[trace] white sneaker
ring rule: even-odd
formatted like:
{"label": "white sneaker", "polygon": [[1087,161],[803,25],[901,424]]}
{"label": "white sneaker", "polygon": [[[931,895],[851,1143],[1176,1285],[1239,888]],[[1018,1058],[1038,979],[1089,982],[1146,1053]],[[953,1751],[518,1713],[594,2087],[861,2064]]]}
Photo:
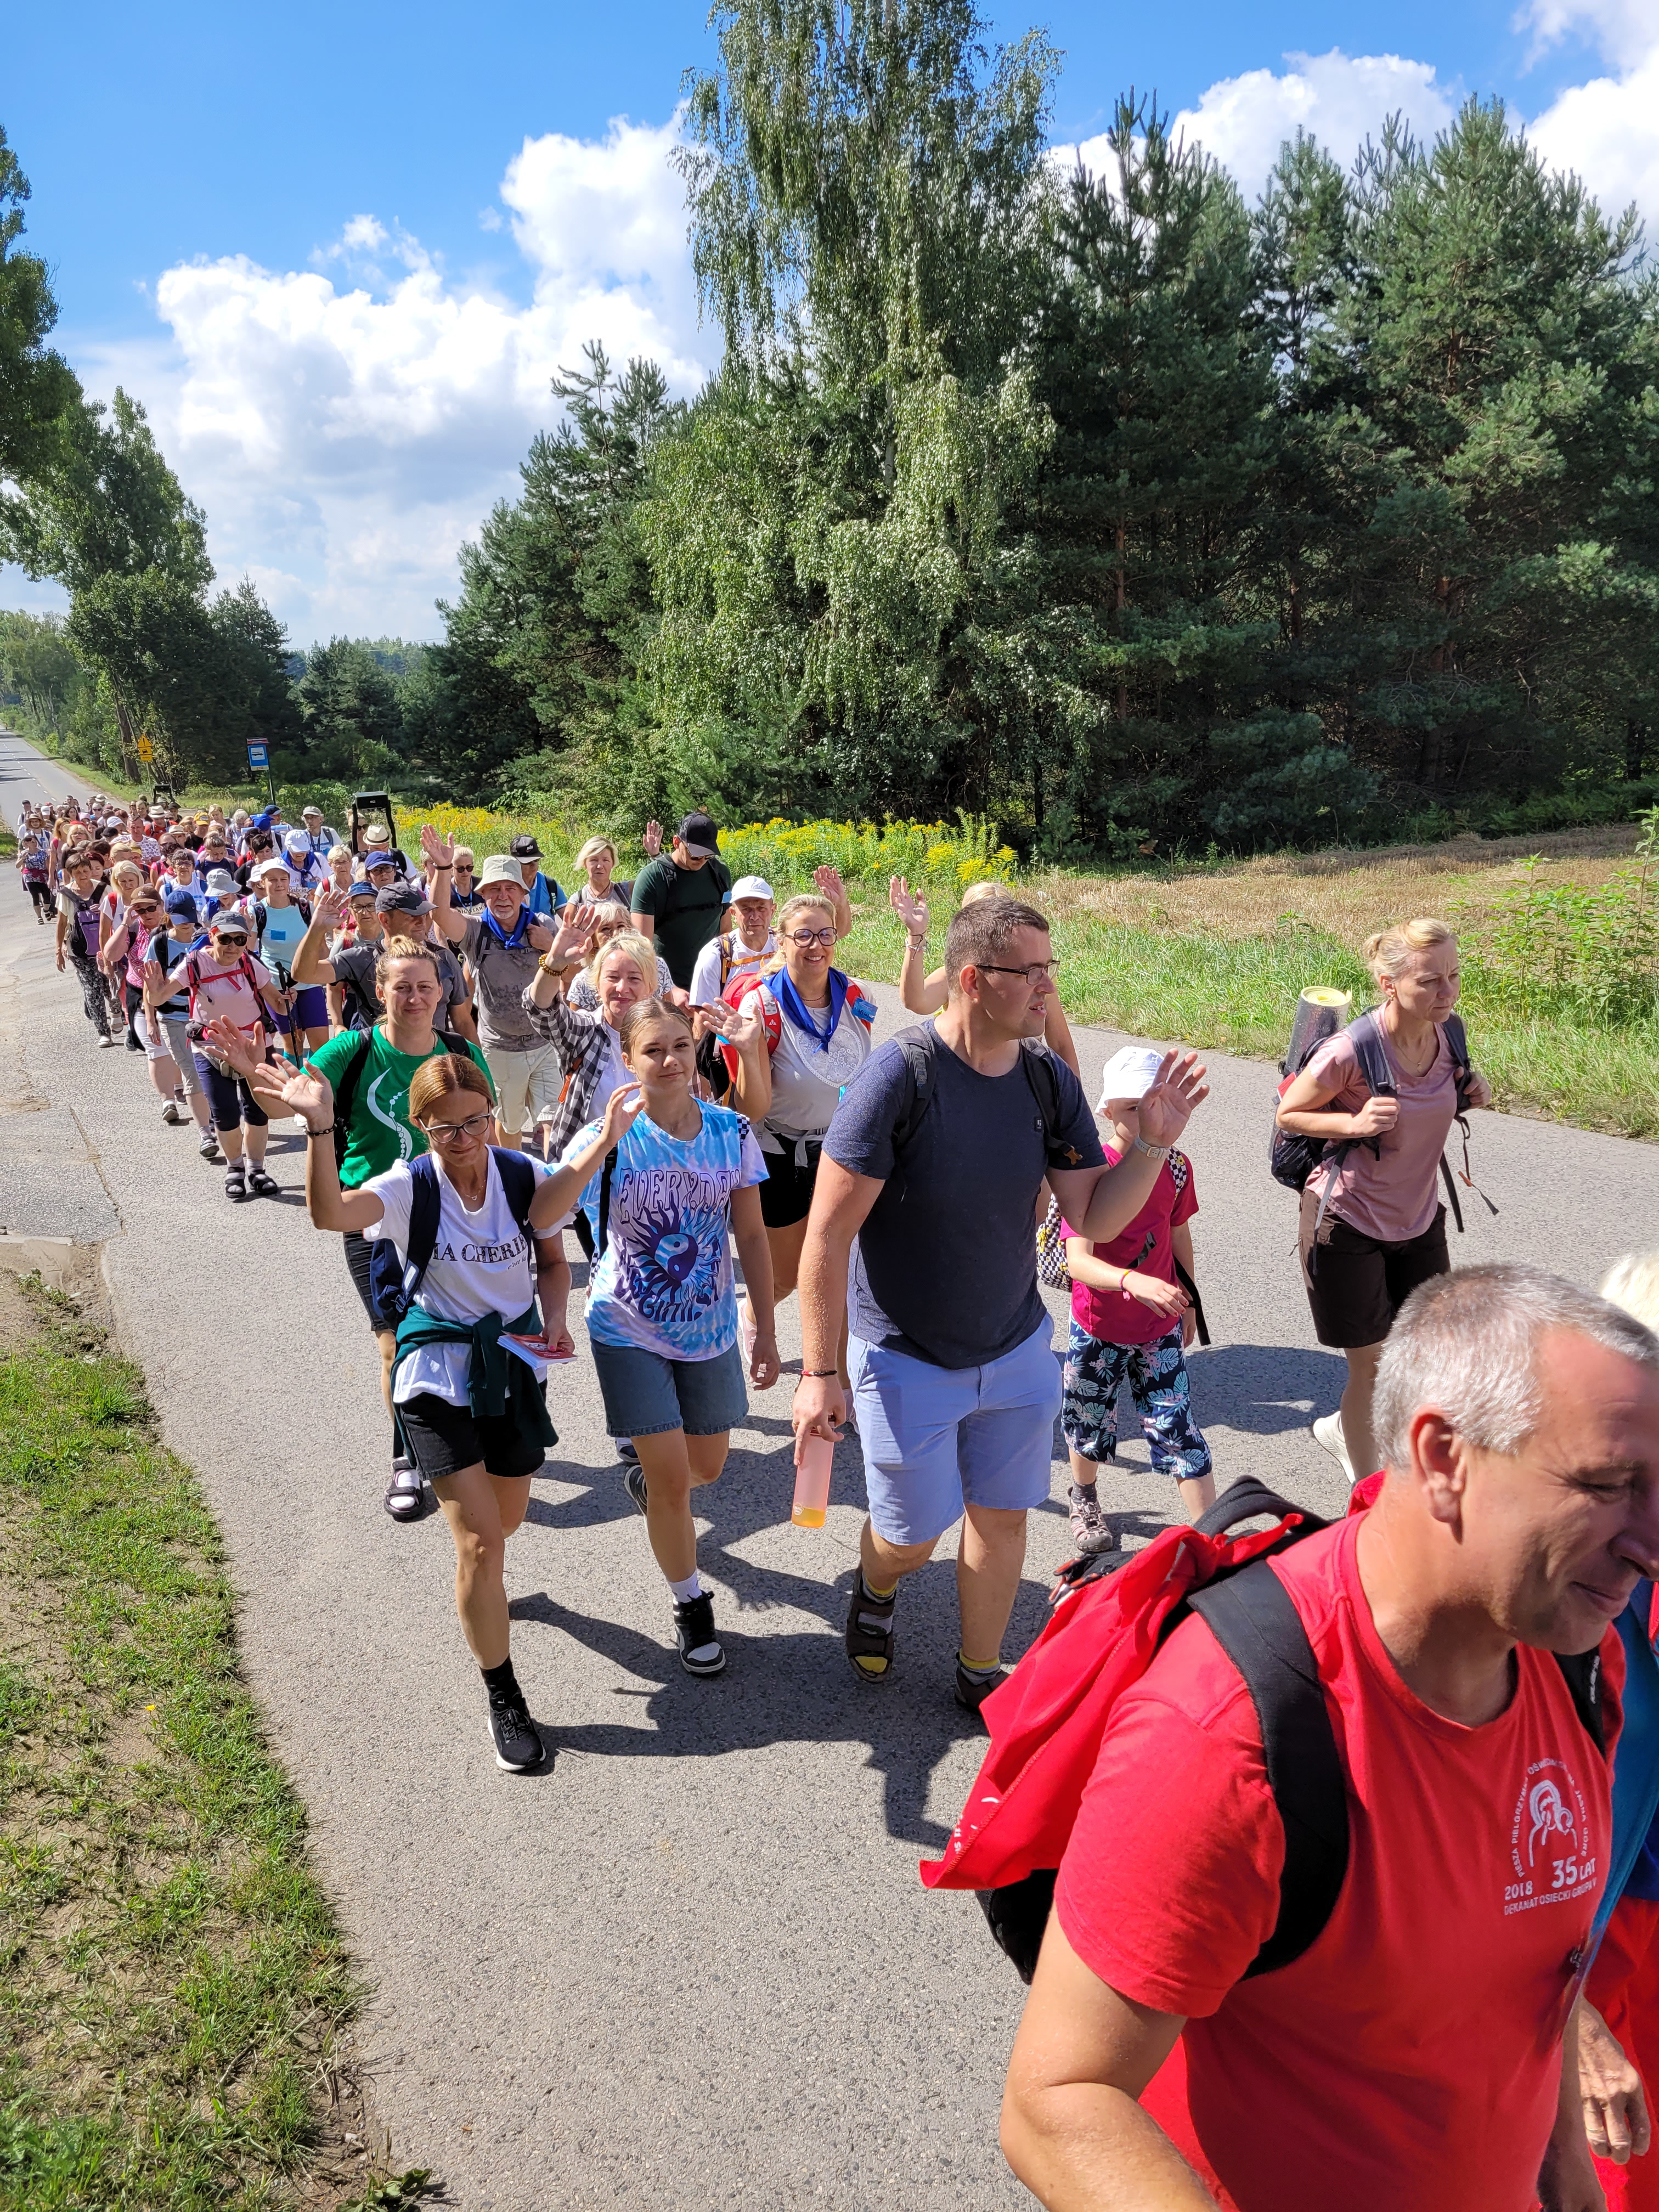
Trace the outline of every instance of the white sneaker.
{"label": "white sneaker", "polygon": [[1314,1419],[1311,1432],[1315,1441],[1340,1463],[1350,1486],[1357,1480],[1346,1445],[1340,1412]]}

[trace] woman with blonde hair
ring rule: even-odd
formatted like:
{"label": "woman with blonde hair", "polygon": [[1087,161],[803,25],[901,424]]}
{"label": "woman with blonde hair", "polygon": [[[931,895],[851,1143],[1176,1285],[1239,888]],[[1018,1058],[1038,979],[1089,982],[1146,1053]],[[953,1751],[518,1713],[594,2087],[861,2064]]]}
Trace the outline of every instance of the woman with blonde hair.
{"label": "woman with blonde hair", "polygon": [[632,889],[632,883],[614,880],[618,855],[614,842],[604,835],[591,836],[575,854],[576,866],[583,871],[585,879],[577,895],[584,904],[617,903],[628,911]]}
{"label": "woman with blonde hair", "polygon": [[[733,982],[732,995],[739,1007],[758,1010],[766,1048],[768,1079],[763,1106],[751,1088],[747,1110],[760,1109],[757,1130],[769,1174],[760,1190],[760,1206],[771,1258],[774,1302],[782,1301],[796,1286],[823,1144],[843,1089],[868,1059],[876,1008],[865,988],[834,966],[832,957],[839,925],[830,895],[817,890],[787,898],[779,914],[776,935],[781,963],[763,975],[751,974]],[[739,1310],[740,1334],[746,1351],[754,1344],[755,1314],[746,1300]],[[725,1050],[729,1074],[738,1074],[738,1054],[729,1047]]]}
{"label": "woman with blonde hair", "polygon": [[1345,1354],[1348,1373],[1339,1413],[1315,1419],[1312,1433],[1354,1481],[1376,1469],[1371,1409],[1377,1362],[1398,1310],[1413,1288],[1449,1267],[1437,1182],[1443,1152],[1455,1117],[1463,1108],[1489,1105],[1491,1086],[1472,1069],[1459,1069],[1443,1026],[1457,1003],[1460,984],[1456,939],[1443,921],[1425,916],[1374,934],[1364,953],[1380,994],[1381,1006],[1359,1020],[1373,1024],[1393,1079],[1393,1095],[1373,1091],[1364,1073],[1353,1024],[1319,1045],[1279,1099],[1276,1125],[1289,1133],[1324,1139],[1326,1149],[1303,1189],[1299,1246],[1304,1277],[1318,1340]]}

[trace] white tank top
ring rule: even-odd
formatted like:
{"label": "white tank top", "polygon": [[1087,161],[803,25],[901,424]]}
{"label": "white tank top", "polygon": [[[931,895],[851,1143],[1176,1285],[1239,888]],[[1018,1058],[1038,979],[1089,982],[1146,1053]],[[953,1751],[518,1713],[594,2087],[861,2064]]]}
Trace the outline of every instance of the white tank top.
{"label": "white tank top", "polygon": [[772,1105],[761,1133],[762,1149],[777,1154],[793,1146],[804,1164],[799,1144],[805,1138],[821,1141],[839,1103],[841,1090],[868,1058],[872,1047],[868,1029],[854,1016],[850,993],[826,1052],[798,1029],[779,1006],[780,1037],[771,1059]]}

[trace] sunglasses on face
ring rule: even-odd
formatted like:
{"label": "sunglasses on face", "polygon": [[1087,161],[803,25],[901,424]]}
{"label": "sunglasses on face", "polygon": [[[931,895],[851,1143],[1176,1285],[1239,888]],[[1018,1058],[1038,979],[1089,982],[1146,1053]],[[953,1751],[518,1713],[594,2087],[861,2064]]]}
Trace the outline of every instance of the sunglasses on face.
{"label": "sunglasses on face", "polygon": [[245,946],[247,941],[246,935],[240,932],[233,933],[216,931],[212,933],[213,942],[220,945],[239,947]]}

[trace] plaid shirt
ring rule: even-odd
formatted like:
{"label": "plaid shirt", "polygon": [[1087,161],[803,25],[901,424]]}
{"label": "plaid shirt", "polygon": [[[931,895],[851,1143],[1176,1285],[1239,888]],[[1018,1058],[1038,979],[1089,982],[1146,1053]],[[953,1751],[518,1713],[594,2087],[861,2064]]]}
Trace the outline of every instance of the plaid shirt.
{"label": "plaid shirt", "polygon": [[601,1014],[571,1008],[562,994],[545,1007],[533,1002],[531,986],[526,988],[521,999],[525,1018],[539,1036],[556,1048],[565,1079],[551,1118],[549,1158],[556,1161],[575,1133],[592,1118],[592,1103],[610,1056],[613,1033]]}

